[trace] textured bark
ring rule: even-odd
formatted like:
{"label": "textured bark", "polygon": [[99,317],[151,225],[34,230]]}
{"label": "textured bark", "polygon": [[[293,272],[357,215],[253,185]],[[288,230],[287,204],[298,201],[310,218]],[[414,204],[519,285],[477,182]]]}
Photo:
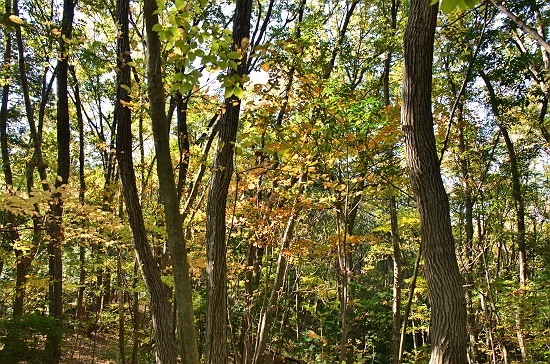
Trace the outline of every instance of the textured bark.
{"label": "textured bark", "polygon": [[[205,364],[227,364],[228,360],[227,347],[227,320],[226,253],[227,249],[226,240],[226,209],[229,186],[233,171],[234,144],[236,140],[240,111],[240,101],[237,97],[233,96],[225,100],[226,112],[222,115],[211,180],[206,212],[206,251],[207,255],[206,264],[207,288]],[[237,0],[233,22],[233,48],[237,49],[242,47],[244,38],[249,39],[252,0]],[[236,74],[243,75],[247,73],[247,49],[241,49],[243,55],[237,70],[230,70],[230,74]]]}
{"label": "textured bark", "polygon": [[147,240],[147,235],[137,189],[132,157],[131,113],[129,108],[124,106],[121,102],[130,102],[128,93],[122,85],[130,86],[130,69],[127,64],[129,53],[128,24],[129,0],[117,0],[117,22],[120,28],[121,34],[117,39],[117,66],[119,70],[117,74],[117,96],[115,106],[115,121],[118,126],[116,141],[116,156],[118,161],[123,197],[136,253],[150,298],[151,313],[156,341],[156,364],[174,364],[176,360],[174,345],[172,340],[171,329],[170,311],[165,289],[160,277],[151,248]]}
{"label": "textured bark", "polygon": [[[156,0],[145,0],[144,5],[144,12],[147,34],[147,61],[148,93],[155,148],[157,160],[157,171],[159,182],[159,191],[164,210],[167,234],[167,243],[171,255],[174,279],[175,300],[177,305],[178,319],[178,329],[182,362],[189,364],[199,364],[192,298],[186,243],[182,225],[182,219],[179,209],[179,195],[176,187],[169,142],[169,126],[166,119],[164,89],[162,81],[161,62],[161,46],[158,34],[152,30],[153,26],[158,23],[158,16],[154,13],[157,9]],[[178,110],[178,115],[183,111]]]}
{"label": "textured bark", "polygon": [[431,307],[430,334],[432,352],[430,364],[449,363],[462,364],[466,362],[466,312],[463,285],[457,262],[449,212],[449,201],[442,182],[436,149],[431,108],[433,45],[438,8],[427,0],[415,0],[411,2],[410,11],[404,38],[404,78],[403,85],[402,118],[407,164],[420,218],[423,257],[425,262],[425,273],[428,286]]}

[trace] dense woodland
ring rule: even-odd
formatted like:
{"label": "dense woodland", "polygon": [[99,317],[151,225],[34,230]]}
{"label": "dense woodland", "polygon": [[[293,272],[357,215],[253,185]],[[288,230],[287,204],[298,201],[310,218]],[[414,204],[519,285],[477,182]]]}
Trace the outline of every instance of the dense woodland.
{"label": "dense woodland", "polygon": [[390,0],[111,0],[2,0],[0,59],[1,108],[0,241],[0,363],[160,363],[164,364],[361,363],[546,363],[550,361],[550,117],[547,112],[550,93],[550,4],[544,0],[442,0]]}

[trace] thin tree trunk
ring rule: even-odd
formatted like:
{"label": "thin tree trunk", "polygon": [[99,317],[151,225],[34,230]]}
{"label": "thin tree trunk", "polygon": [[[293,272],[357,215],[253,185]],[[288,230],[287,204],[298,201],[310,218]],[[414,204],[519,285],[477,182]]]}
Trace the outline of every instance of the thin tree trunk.
{"label": "thin tree trunk", "polygon": [[490,0],[493,5],[499,9],[503,13],[511,20],[524,32],[532,39],[538,42],[539,46],[543,49],[550,53],[550,45],[543,36],[538,33],[536,29],[533,28],[528,25],[520,18],[509,10],[504,2],[500,2],[499,0]]}
{"label": "thin tree trunk", "polygon": [[435,142],[431,99],[432,89],[432,74],[433,46],[438,6],[430,4],[430,0],[415,0],[411,2],[410,11],[404,38],[404,69],[402,117],[407,164],[420,218],[423,257],[431,307],[430,330],[431,346],[432,350],[430,363],[462,364],[466,362],[466,311],[463,286],[455,253],[455,245],[451,227],[449,203],[442,181]]}
{"label": "thin tree trunk", "polygon": [[[67,40],[71,39],[72,33],[75,3],[71,0],[64,0],[60,39],[57,84],[57,142],[58,150],[57,163],[57,175],[53,197],[50,207],[50,214],[47,231],[50,237],[48,244],[50,282],[49,289],[49,315],[57,320],[61,320],[62,310],[62,280],[63,276],[62,257],[62,246],[64,239],[62,228],[63,204],[61,191],[68,183],[70,168],[70,126],[68,96],[68,60],[69,52]],[[61,358],[61,337],[57,335],[49,335],[46,347],[53,363],[59,363]]]}
{"label": "thin tree trunk", "polygon": [[390,209],[391,231],[393,247],[392,255],[393,261],[393,301],[392,310],[393,314],[392,325],[392,363],[395,364],[399,363],[400,343],[401,313],[401,300],[400,302],[401,292],[402,270],[399,232],[396,200],[393,194],[390,197]]}
{"label": "thin tree trunk", "polygon": [[139,261],[135,260],[134,264],[132,280],[132,287],[134,292],[132,298],[132,314],[133,336],[133,343],[131,359],[131,364],[137,364],[137,360],[139,345],[139,335],[138,335],[140,327],[139,299],[139,293],[137,289],[138,271],[138,262]]}
{"label": "thin tree trunk", "polygon": [[[178,319],[178,330],[182,361],[189,364],[199,364],[192,296],[187,255],[186,241],[182,225],[182,217],[179,210],[179,194],[175,183],[170,152],[168,123],[166,119],[164,91],[161,68],[161,46],[158,33],[152,30],[153,26],[158,23],[157,6],[155,0],[146,0],[144,4],[144,11],[147,33],[147,60],[148,94],[157,161],[157,172],[159,180],[159,191],[165,214],[168,247],[172,257],[172,262],[174,279],[175,301],[177,305]],[[178,109],[178,124],[182,122],[180,114],[185,111]],[[187,135],[180,137],[186,139]],[[180,101],[178,106],[182,106]]]}
{"label": "thin tree trunk", "polygon": [[[0,139],[2,158],[2,163],[6,186],[9,191],[13,186],[13,174],[12,174],[7,131],[7,119],[10,83],[6,81],[2,89],[2,99],[0,109]],[[16,291],[13,308],[13,316],[16,317],[22,315],[25,292],[26,277],[30,264],[27,253],[16,249],[17,266]],[[6,226],[8,230],[6,235],[9,245],[5,247],[11,250],[15,242],[19,240],[19,234],[17,230],[17,224],[15,215],[9,209],[6,213],[7,222]],[[11,53],[12,39],[11,32],[5,28],[5,44],[3,65],[11,65]],[[11,0],[6,0],[5,9],[7,14],[11,13]],[[3,261],[1,262],[0,274],[2,273]]]}
{"label": "thin tree trunk", "polygon": [[465,264],[464,271],[466,283],[465,292],[465,296],[467,308],[467,326],[470,339],[470,344],[472,355],[472,361],[477,364],[480,360],[480,356],[478,348],[478,333],[479,331],[475,316],[474,308],[472,302],[472,288],[474,281],[472,274],[472,267],[473,239],[474,235],[473,218],[473,211],[474,201],[473,201],[469,175],[469,165],[468,161],[465,157],[467,152],[464,131],[464,121],[462,118],[462,112],[460,112],[458,123],[459,138],[460,162],[463,180],[465,213],[465,232],[466,236],[464,244],[465,256]]}
{"label": "thin tree trunk", "polygon": [[490,99],[491,107],[500,131],[504,138],[506,147],[507,148],[512,176],[512,193],[515,203],[517,223],[517,242],[519,269],[519,286],[520,298],[517,309],[516,320],[518,342],[521,352],[523,364],[527,362],[528,358],[523,330],[522,307],[522,302],[521,295],[526,283],[526,242],[525,219],[525,206],[522,193],[521,179],[515,149],[506,127],[502,121],[499,108],[498,100],[491,82],[487,75],[483,71],[480,74],[486,84]]}
{"label": "thin tree trunk", "polygon": [[283,237],[280,246],[280,250],[277,262],[276,272],[274,281],[269,298],[264,304],[260,313],[260,317],[258,325],[256,342],[252,364],[263,364],[263,355],[267,345],[268,333],[268,326],[270,322],[276,306],[276,301],[279,296],[279,292],[283,284],[286,271],[287,258],[284,251],[288,249],[293,238],[294,225],[299,211],[297,208],[297,201],[295,201],[293,209],[287,223]]}
{"label": "thin tree trunk", "polygon": [[[406,330],[411,307],[414,296],[414,292],[416,287],[416,281],[418,276],[420,263],[422,252],[420,248],[416,259],[411,282],[409,288],[409,295],[407,303],[405,307],[402,324],[400,339],[399,348],[398,359],[397,363],[399,364],[403,363],[404,346],[405,342]],[[412,333],[414,344],[415,342],[414,348],[416,351],[416,341],[414,329]]]}
{"label": "thin tree trunk", "polygon": [[132,151],[131,114],[130,109],[121,103],[131,101],[127,90],[130,86],[130,68],[127,63],[129,54],[128,24],[129,20],[129,0],[117,0],[117,21],[121,34],[117,38],[117,66],[119,70],[117,74],[117,94],[115,106],[115,121],[118,126],[116,141],[116,154],[118,162],[123,195],[135,249],[145,283],[150,296],[151,313],[156,341],[156,364],[174,364],[176,360],[173,340],[172,342],[170,311],[165,288],[156,265],[152,251],[148,241],[137,189],[132,157]]}
{"label": "thin tree trunk", "polygon": [[124,364],[126,363],[125,350],[125,325],[124,302],[124,291],[123,287],[124,285],[122,277],[122,252],[121,248],[117,248],[117,274],[118,296],[118,300],[119,320],[118,324],[119,332],[118,338],[119,354],[119,363]]}
{"label": "thin tree trunk", "polygon": [[[32,192],[34,188],[34,171],[37,167],[42,181],[46,180],[46,167],[42,157],[40,133],[37,130],[34,118],[34,112],[31,101],[26,69],[26,64],[22,34],[20,26],[16,26],[16,37],[18,52],[18,57],[19,73],[25,108],[26,116],[28,121],[31,134],[31,139],[33,143],[33,156],[27,165],[26,176],[28,193]],[[29,269],[42,237],[42,219],[39,214],[38,205],[34,206],[37,215],[32,217],[33,223],[33,245],[30,251],[26,252],[16,250],[17,263],[16,284],[16,294],[14,302],[14,317],[23,314],[23,306],[26,292],[25,288]],[[13,1],[13,14],[19,15],[17,0]],[[2,103],[6,97],[6,106],[7,108],[8,93],[4,91]],[[45,182],[41,184],[47,192],[50,186]],[[12,179],[11,168],[8,172],[10,181]],[[11,239],[16,237],[15,232],[11,232]],[[11,183],[6,179],[7,184],[13,184],[13,180]],[[12,226],[15,226],[13,219]],[[9,157],[4,160],[9,161]]]}
{"label": "thin tree trunk", "polygon": [[[222,116],[215,156],[206,212],[206,252],[207,256],[206,265],[207,287],[205,364],[227,364],[228,359],[227,346],[227,320],[226,253],[227,249],[226,230],[226,209],[229,185],[232,177],[233,169],[234,144],[236,140],[240,111],[240,99],[233,95],[225,101],[225,112]],[[229,74],[242,76],[247,73],[247,58],[252,4],[252,0],[237,0],[233,22],[233,50],[240,50],[242,56],[237,70],[230,69]]]}
{"label": "thin tree trunk", "polygon": [[[79,201],[82,207],[85,203],[85,193],[86,189],[85,176],[84,125],[82,110],[82,105],[80,95],[80,90],[74,67],[70,65],[70,70],[74,84],[74,98],[77,115],[79,138]],[[81,240],[79,250],[79,263],[80,267],[79,282],[79,287],[77,296],[76,313],[76,318],[80,319],[83,318],[84,311],[84,295],[86,287],[86,249],[83,241]]]}

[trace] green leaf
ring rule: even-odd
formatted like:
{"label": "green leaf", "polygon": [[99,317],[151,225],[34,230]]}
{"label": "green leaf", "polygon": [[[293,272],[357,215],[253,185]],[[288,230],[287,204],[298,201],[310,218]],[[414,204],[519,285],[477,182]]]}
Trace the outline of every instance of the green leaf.
{"label": "green leaf", "polygon": [[186,5],[186,1],[184,0],[175,0],[175,4],[176,8],[178,11],[184,9]]}
{"label": "green leaf", "polygon": [[217,42],[213,42],[211,45],[210,49],[210,53],[212,54],[217,52],[219,50],[220,46],[221,45]]}
{"label": "green leaf", "polygon": [[231,97],[234,93],[235,87],[229,87],[225,89],[224,97],[226,98],[226,99]]}
{"label": "green leaf", "polygon": [[458,3],[458,1],[456,0],[443,0],[441,1],[441,5],[440,7],[444,14],[446,14],[446,15],[450,13],[457,7]]}
{"label": "green leaf", "polygon": [[128,85],[122,84],[121,83],[120,87],[129,93],[131,93],[131,89]]}
{"label": "green leaf", "polygon": [[236,86],[234,89],[234,94],[237,98],[241,99],[243,97],[244,91],[241,87]]}
{"label": "green leaf", "polygon": [[158,23],[154,25],[152,29],[152,30],[156,32],[160,32],[163,28],[161,24],[159,23]]}
{"label": "green leaf", "polygon": [[227,57],[231,59],[239,59],[240,57],[240,53],[238,52],[232,51],[227,53]]}

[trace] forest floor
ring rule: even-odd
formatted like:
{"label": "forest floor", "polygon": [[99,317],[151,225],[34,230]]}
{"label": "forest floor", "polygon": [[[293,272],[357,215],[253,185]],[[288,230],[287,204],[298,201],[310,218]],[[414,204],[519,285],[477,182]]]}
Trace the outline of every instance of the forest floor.
{"label": "forest floor", "polygon": [[63,343],[63,348],[62,364],[114,364],[118,363],[118,343],[116,334],[112,334],[108,332],[93,333],[88,336],[84,334],[75,332],[73,335],[67,335]]}

